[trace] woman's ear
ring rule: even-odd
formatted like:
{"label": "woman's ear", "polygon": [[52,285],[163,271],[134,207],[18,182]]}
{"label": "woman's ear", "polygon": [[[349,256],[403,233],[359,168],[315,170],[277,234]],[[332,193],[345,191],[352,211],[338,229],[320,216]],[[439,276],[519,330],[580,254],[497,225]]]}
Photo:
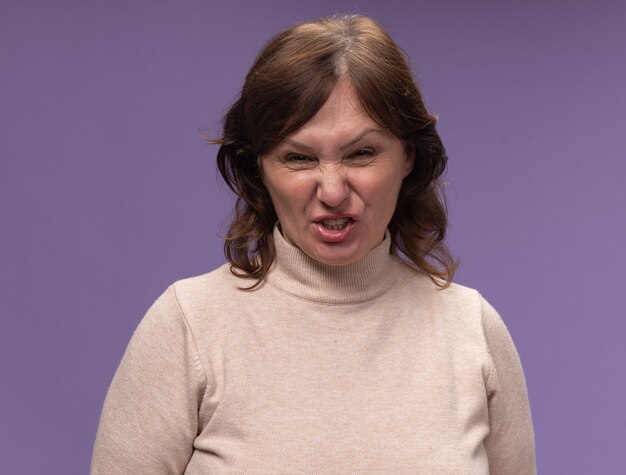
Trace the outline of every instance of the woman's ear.
{"label": "woman's ear", "polygon": [[406,143],[405,148],[406,155],[405,172],[404,177],[408,176],[411,172],[414,166],[415,160],[415,145],[412,143]]}
{"label": "woman's ear", "polygon": [[261,155],[257,155],[256,161],[257,171],[258,169],[258,174],[264,184],[265,184],[264,179],[263,169],[262,164],[262,159]]}

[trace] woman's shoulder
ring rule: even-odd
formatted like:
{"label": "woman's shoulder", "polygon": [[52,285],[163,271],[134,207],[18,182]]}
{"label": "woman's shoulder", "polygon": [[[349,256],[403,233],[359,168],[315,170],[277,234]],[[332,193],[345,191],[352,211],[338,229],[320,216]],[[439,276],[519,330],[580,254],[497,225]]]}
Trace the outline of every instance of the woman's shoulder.
{"label": "woman's shoulder", "polygon": [[434,315],[452,320],[471,320],[483,326],[492,327],[501,327],[503,323],[499,314],[479,290],[473,287],[453,282],[446,287],[441,279],[431,278],[428,274],[403,262],[395,292],[401,293],[395,298],[400,298],[415,302],[416,307],[425,308]]}
{"label": "woman's shoulder", "polygon": [[209,289],[221,288],[230,286],[231,277],[234,277],[230,271],[230,264],[223,264],[215,269],[205,273],[180,279],[173,282],[171,286],[175,289],[177,293],[191,296],[198,293],[205,293]]}
{"label": "woman's shoulder", "polygon": [[206,273],[177,280],[170,285],[168,289],[173,293],[184,314],[188,315],[200,310],[213,307],[221,301],[227,301],[232,298],[233,294],[237,293],[242,285],[242,279],[237,277],[231,272],[229,264],[224,264],[219,267],[211,271]]}
{"label": "woman's shoulder", "polygon": [[478,303],[483,298],[479,291],[472,287],[453,282],[446,286],[444,280],[437,277],[431,277],[425,272],[413,266],[398,257],[396,261],[399,268],[398,279],[399,287],[408,292],[414,295],[418,295],[422,298],[427,297],[439,300],[457,301],[460,303]]}

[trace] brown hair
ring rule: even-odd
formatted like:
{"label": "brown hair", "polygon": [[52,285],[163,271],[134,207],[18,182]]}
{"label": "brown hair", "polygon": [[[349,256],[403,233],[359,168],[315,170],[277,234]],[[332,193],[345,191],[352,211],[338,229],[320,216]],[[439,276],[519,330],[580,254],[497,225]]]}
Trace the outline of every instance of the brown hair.
{"label": "brown hair", "polygon": [[217,155],[218,168],[227,185],[237,194],[237,200],[225,243],[225,254],[235,275],[256,279],[255,287],[263,281],[275,257],[272,233],[277,217],[268,192],[261,179],[257,159],[310,120],[325,103],[340,77],[349,79],[368,114],[378,123],[415,148],[415,166],[403,182],[394,214],[388,226],[392,241],[391,251],[425,272],[441,287],[448,287],[457,265],[444,243],[447,224],[447,215],[441,180],[447,161],[446,153],[435,127],[436,118],[428,113],[414,80],[405,55],[384,29],[371,19],[357,15],[345,15],[299,24],[276,35],[259,54],[246,77],[239,99],[234,103],[224,118],[222,138],[211,142],[221,145]]}

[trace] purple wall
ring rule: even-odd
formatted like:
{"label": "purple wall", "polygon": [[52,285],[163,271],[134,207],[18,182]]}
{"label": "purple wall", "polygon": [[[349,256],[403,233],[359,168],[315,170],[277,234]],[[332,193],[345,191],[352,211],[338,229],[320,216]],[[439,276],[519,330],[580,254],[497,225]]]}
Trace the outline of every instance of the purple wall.
{"label": "purple wall", "polygon": [[218,133],[220,116],[232,101],[257,50],[274,32],[295,22],[344,10],[376,16],[411,56],[431,109],[440,116],[440,129],[451,157],[448,176],[452,245],[463,262],[457,281],[480,289],[500,311],[514,337],[525,368],[535,424],[540,473],[626,473],[626,380],[625,265],[626,143],[623,139],[626,112],[626,3],[553,1],[507,5],[503,2],[412,2],[336,0],[323,2],[207,2],[63,2],[3,1],[0,7],[0,462],[3,474],[87,473],[101,402],[134,327],[152,302],[171,281],[210,270],[223,261],[219,236],[232,199],[216,179],[214,149],[201,142],[198,128]]}

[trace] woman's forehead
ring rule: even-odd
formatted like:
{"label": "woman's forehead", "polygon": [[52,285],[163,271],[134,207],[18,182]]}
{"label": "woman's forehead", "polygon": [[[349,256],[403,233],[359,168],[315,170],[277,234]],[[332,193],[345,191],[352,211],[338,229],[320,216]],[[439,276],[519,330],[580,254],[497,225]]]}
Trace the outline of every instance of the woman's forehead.
{"label": "woman's forehead", "polygon": [[352,141],[355,137],[372,132],[383,133],[384,128],[372,119],[363,106],[353,86],[349,81],[340,80],[334,88],[328,99],[316,114],[298,130],[286,137],[285,142],[300,142],[315,141],[333,138],[339,138]]}

